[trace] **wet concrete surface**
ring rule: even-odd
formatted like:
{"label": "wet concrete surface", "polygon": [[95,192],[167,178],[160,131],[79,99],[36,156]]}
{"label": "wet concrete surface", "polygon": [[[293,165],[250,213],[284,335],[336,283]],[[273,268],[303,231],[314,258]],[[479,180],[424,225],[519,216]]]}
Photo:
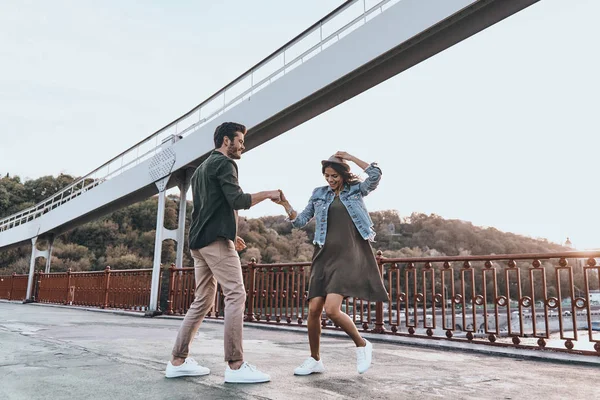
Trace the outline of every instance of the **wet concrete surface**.
{"label": "wet concrete surface", "polygon": [[357,373],[354,346],[346,336],[323,336],[321,352],[326,369],[326,373],[304,377],[294,377],[293,371],[309,354],[306,333],[274,329],[263,329],[247,326],[244,331],[246,360],[273,377],[270,383],[251,385],[232,385],[223,383],[223,324],[207,320],[201,327],[190,356],[213,371],[208,376],[166,379],[163,372],[181,321],[173,318],[151,318],[4,302],[0,302],[0,399],[301,399],[305,400],[334,399],[595,399],[600,393],[597,377],[600,370],[598,366],[526,360],[460,351],[422,348],[395,343],[374,342],[374,359],[372,368],[362,376]]}

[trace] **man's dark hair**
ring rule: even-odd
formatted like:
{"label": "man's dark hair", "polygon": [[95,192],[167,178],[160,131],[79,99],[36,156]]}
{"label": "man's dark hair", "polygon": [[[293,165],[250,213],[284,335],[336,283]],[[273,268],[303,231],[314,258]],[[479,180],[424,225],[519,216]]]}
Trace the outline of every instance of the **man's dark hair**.
{"label": "man's dark hair", "polygon": [[224,122],[218,126],[215,130],[214,136],[214,140],[215,148],[220,148],[222,145],[225,137],[228,137],[233,142],[236,132],[246,133],[246,127],[242,124],[231,122]]}

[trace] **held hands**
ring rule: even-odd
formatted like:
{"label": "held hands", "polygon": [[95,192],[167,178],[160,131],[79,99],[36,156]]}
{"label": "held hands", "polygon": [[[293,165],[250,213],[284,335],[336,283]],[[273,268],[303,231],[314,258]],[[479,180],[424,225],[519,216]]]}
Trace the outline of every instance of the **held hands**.
{"label": "held hands", "polygon": [[286,197],[281,189],[280,188],[277,192],[279,193],[279,199],[278,201],[274,200],[273,201],[278,204],[282,205],[285,208],[289,208],[289,204]]}
{"label": "held hands", "polygon": [[277,189],[279,190],[275,190],[264,192],[267,194],[267,198],[277,204],[282,205],[288,214],[288,215],[293,211],[282,191],[283,190]]}
{"label": "held hands", "polygon": [[279,188],[280,196],[281,200],[280,203],[287,203],[287,200],[282,190],[280,189]]}
{"label": "held hands", "polygon": [[281,198],[282,192],[279,190],[271,190],[273,191],[268,191],[267,194],[269,199],[278,204],[282,203],[281,202]]}
{"label": "held hands", "polygon": [[278,202],[285,210],[289,218],[295,218],[296,213],[285,196],[282,190],[279,190],[280,194],[280,202]]}

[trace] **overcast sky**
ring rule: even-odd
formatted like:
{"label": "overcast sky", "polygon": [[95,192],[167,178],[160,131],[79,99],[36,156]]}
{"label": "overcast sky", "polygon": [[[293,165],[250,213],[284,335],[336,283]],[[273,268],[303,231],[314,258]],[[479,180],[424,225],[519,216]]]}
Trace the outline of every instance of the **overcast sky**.
{"label": "overcast sky", "polygon": [[[305,205],[313,188],[324,184],[319,161],[342,149],[366,161],[377,161],[384,172],[380,187],[366,199],[369,210],[396,209],[403,217],[415,212],[433,213],[511,232],[563,243],[568,235],[578,248],[600,248],[597,175],[599,147],[598,96],[600,86],[598,50],[600,2],[596,0],[544,0],[244,155],[240,164],[240,183],[247,192],[283,188],[297,210]],[[327,0],[281,1],[143,1],[34,1],[5,1],[0,4],[0,172],[30,178],[62,173],[82,176],[193,107],[343,2]],[[280,207],[265,202],[241,214],[250,217],[282,213]]]}

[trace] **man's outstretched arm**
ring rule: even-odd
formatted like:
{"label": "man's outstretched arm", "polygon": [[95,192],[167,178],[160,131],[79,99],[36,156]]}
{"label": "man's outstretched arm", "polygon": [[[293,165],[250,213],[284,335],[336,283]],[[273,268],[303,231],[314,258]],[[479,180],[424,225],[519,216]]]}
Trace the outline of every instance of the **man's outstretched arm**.
{"label": "man's outstretched arm", "polygon": [[237,171],[232,163],[226,163],[220,168],[222,168],[218,176],[222,190],[228,202],[234,210],[247,209],[267,199],[272,200],[276,202],[280,202],[280,191],[278,190],[262,191],[257,193],[251,194],[244,193],[240,187],[238,182]]}

